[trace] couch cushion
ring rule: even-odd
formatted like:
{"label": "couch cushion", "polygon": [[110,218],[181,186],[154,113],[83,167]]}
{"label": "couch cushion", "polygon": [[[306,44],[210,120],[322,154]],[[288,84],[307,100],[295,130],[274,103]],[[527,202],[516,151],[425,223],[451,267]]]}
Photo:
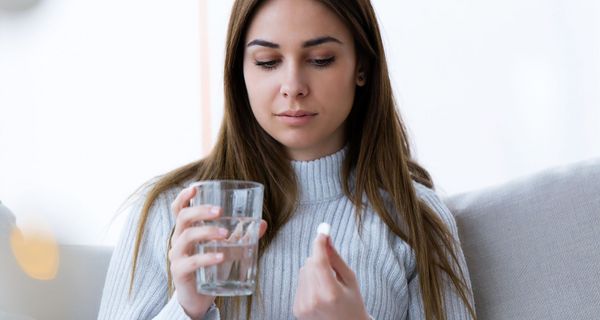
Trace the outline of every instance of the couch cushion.
{"label": "couch cushion", "polygon": [[16,227],[14,215],[0,203],[0,320],[8,320],[45,319],[49,320],[80,319],[96,319],[106,272],[112,251],[112,247],[73,245],[60,245],[59,250],[59,267],[55,278],[48,280],[37,280],[29,277],[20,268],[11,249],[9,236],[12,230]]}
{"label": "couch cushion", "polygon": [[462,244],[470,272],[478,315],[482,319],[598,319],[600,315],[600,158],[559,168],[555,168],[496,187],[459,195],[446,199],[446,203],[456,217]]}
{"label": "couch cushion", "polygon": [[0,319],[25,319],[29,318],[39,320],[46,319],[50,320],[79,319],[96,319],[106,272],[112,250],[110,247],[70,245],[62,245],[59,249],[60,262],[56,279],[42,281],[30,278],[19,268],[7,244],[0,241],[0,312]]}

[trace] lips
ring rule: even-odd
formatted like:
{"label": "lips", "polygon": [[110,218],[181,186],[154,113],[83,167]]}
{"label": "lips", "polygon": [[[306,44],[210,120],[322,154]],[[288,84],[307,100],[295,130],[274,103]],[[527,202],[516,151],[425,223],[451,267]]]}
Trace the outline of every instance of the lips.
{"label": "lips", "polygon": [[289,110],[284,112],[276,114],[276,116],[294,117],[298,117],[313,116],[318,114],[314,112],[312,112],[302,110],[298,110],[292,111],[294,110]]}
{"label": "lips", "polygon": [[297,128],[306,126],[313,122],[313,121],[319,113],[317,113],[304,110],[287,110],[287,111],[276,114],[277,120],[286,125],[292,127]]}

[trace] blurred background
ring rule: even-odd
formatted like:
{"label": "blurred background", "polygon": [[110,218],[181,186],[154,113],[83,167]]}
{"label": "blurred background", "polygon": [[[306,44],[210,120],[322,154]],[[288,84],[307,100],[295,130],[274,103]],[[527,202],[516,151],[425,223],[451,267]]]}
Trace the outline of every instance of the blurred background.
{"label": "blurred background", "polygon": [[[15,213],[19,227],[33,226],[53,233],[60,243],[113,245],[121,230],[125,213],[119,214],[119,208],[132,192],[148,179],[204,156],[210,148],[222,116],[222,75],[225,34],[232,0],[166,1],[162,0],[140,1],[0,0],[0,201]],[[430,171],[442,197],[494,185],[547,168],[600,156],[600,2],[595,0],[421,1],[372,0],[380,21],[396,97],[412,138],[416,158]]]}

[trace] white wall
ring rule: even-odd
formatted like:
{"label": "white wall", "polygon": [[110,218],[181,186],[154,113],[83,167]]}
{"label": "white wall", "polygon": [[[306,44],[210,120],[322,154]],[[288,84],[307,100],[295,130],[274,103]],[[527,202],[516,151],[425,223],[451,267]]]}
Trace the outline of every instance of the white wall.
{"label": "white wall", "polygon": [[[110,221],[125,198],[145,180],[202,156],[200,121],[210,116],[213,137],[222,115],[222,70],[225,30],[232,0],[207,2],[206,12],[200,12],[198,1],[42,1],[36,8],[20,13],[0,11],[0,200],[15,212],[20,222],[44,220],[62,242],[113,244],[121,225],[118,220],[109,230]],[[431,171],[442,193],[451,194],[494,184],[547,167],[600,156],[600,4],[594,0],[556,1],[528,0],[514,1],[407,1],[373,0],[382,26],[389,64],[400,108],[411,131],[418,159]],[[201,113],[201,75],[209,75],[211,112],[208,116]],[[201,69],[201,26],[208,28],[208,69]]]}
{"label": "white wall", "polygon": [[121,204],[141,183],[154,176],[199,157],[200,149],[194,147],[200,139],[199,88],[199,65],[198,4],[194,1],[48,1],[26,12],[0,12],[0,198],[17,216],[19,222],[46,222],[62,242],[73,243],[113,243],[115,232],[107,233],[109,224]]}
{"label": "white wall", "polygon": [[533,0],[485,1],[399,1],[375,0],[374,4],[381,21],[391,71],[401,111],[413,135],[418,157],[431,172],[442,190],[451,194],[494,184],[547,167],[600,156],[600,2],[594,0],[556,1]]}

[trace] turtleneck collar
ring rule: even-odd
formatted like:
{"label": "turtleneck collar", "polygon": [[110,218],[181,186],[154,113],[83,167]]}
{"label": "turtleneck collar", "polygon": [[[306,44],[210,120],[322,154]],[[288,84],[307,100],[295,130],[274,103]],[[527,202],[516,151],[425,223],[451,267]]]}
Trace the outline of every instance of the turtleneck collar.
{"label": "turtleneck collar", "polygon": [[299,188],[299,202],[303,204],[322,201],[336,198],[343,194],[341,175],[341,170],[343,161],[347,152],[347,146],[332,154],[315,160],[307,161],[302,161],[292,160],[291,164],[296,174]]}

